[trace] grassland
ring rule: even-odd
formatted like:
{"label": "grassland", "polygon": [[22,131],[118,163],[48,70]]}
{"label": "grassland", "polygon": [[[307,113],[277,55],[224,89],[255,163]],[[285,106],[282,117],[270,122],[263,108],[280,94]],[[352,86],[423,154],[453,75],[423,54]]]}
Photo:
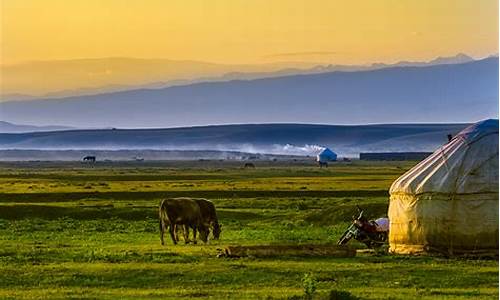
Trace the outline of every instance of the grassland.
{"label": "grassland", "polygon": [[[360,254],[356,258],[300,257],[248,258],[232,259],[215,257],[221,247],[233,244],[261,244],[334,243],[347,225],[356,205],[362,205],[375,217],[383,215],[388,205],[387,191],[392,181],[414,164],[410,163],[340,163],[323,170],[302,162],[278,162],[256,163],[257,169],[243,169],[238,162],[187,162],[99,163],[92,165],[73,163],[0,163],[0,298],[45,299],[69,298],[130,299],[208,298],[217,299],[298,299],[304,295],[304,285],[316,287],[315,299],[335,299],[335,295],[344,295],[344,299],[489,299],[498,297],[498,260],[475,260]],[[157,218],[157,205],[160,199],[169,196],[207,197],[216,203],[223,228],[222,239],[206,245],[160,245]],[[309,273],[312,279],[303,284],[304,275]]]}

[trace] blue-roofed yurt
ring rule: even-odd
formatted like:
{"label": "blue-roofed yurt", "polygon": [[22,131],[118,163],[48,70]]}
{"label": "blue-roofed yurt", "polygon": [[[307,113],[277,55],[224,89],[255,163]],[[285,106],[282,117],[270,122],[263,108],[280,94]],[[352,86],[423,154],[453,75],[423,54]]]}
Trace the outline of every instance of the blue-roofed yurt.
{"label": "blue-roofed yurt", "polygon": [[317,161],[320,162],[329,162],[336,161],[337,159],[337,154],[328,148],[324,148],[317,156]]}

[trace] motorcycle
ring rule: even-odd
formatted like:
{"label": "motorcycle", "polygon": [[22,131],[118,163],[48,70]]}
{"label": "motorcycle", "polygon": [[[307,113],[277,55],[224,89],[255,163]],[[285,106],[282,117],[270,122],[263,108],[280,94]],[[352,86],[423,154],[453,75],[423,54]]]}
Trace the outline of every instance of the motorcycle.
{"label": "motorcycle", "polygon": [[357,205],[358,211],[358,217],[353,219],[352,223],[341,237],[337,243],[339,245],[345,245],[353,238],[360,242],[364,243],[368,248],[375,249],[379,248],[387,243],[389,230],[388,229],[388,218],[382,218],[375,220],[369,220],[363,215],[364,211]]}

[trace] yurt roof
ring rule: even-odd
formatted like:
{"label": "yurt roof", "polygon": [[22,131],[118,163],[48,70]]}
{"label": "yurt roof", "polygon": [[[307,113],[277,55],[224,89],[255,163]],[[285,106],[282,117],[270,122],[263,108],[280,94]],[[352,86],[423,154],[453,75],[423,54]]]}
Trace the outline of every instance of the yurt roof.
{"label": "yurt roof", "polygon": [[335,153],[331,150],[328,148],[326,148],[322,150],[319,154],[321,156],[336,156],[336,153]]}
{"label": "yurt roof", "polygon": [[469,126],[456,135],[455,138],[462,138],[470,142],[478,140],[482,137],[486,135],[493,134],[498,134],[499,130],[499,120],[495,119],[486,119],[488,120],[481,121]]}
{"label": "yurt roof", "polygon": [[392,185],[390,189],[391,194],[401,193],[408,194],[439,193],[451,194],[456,193],[466,194],[479,193],[498,193],[498,135],[499,125],[498,120],[489,119],[476,123],[468,127],[455,136],[450,142],[441,147],[428,157],[397,179]]}

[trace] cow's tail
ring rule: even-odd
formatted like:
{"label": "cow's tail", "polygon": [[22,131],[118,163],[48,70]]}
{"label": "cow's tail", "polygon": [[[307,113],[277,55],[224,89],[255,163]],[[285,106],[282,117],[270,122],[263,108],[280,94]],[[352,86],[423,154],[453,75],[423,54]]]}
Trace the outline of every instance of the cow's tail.
{"label": "cow's tail", "polygon": [[160,238],[161,244],[164,245],[164,235],[166,228],[166,226],[165,221],[167,217],[164,209],[163,206],[165,200],[161,200],[159,207],[159,220]]}

